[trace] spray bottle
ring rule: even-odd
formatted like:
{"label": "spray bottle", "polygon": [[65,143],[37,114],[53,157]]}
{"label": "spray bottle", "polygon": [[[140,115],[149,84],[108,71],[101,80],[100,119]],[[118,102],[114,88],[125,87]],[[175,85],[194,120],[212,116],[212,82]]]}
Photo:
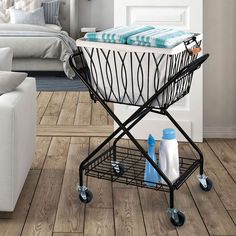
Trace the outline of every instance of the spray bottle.
{"label": "spray bottle", "polygon": [[[160,177],[158,173],[148,160],[146,160],[146,164],[145,168],[144,179],[145,184],[150,186],[151,187],[155,187],[156,185],[156,183],[158,183],[160,179]],[[148,138],[148,154],[151,159],[157,164],[157,159],[155,153],[155,148],[156,142],[153,136],[150,134]]]}

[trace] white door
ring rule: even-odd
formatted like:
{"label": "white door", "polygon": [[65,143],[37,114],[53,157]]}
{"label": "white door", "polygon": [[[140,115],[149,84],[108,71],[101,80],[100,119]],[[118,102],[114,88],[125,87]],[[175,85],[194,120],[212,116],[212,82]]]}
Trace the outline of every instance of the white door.
{"label": "white door", "polygon": [[[115,0],[114,5],[114,26],[124,25],[141,24],[163,25],[167,25],[192,31],[202,33],[202,0]],[[202,129],[203,124],[202,117],[202,102],[203,98],[202,83],[202,69],[200,69],[194,74],[193,83],[190,92],[190,94],[168,109],[170,113],[190,136],[195,141],[202,141]],[[153,134],[158,139],[160,139],[162,135],[162,129],[168,127],[174,127],[169,120],[162,116],[155,114],[148,114],[137,126],[132,129],[132,134],[138,139],[146,139],[149,133]],[[131,106],[115,105],[115,114],[123,121],[137,109]],[[184,141],[184,137],[178,132],[177,138]]]}

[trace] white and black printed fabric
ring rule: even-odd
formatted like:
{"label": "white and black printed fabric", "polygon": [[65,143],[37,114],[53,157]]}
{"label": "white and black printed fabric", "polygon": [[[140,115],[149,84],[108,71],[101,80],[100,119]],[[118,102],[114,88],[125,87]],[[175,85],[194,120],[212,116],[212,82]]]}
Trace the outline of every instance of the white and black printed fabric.
{"label": "white and black printed fabric", "polygon": [[14,0],[14,8],[20,10],[27,11],[31,11],[39,8],[40,6],[39,1],[37,0]]}
{"label": "white and black printed fabric", "polygon": [[55,0],[47,2],[42,2],[41,6],[43,7],[44,11],[45,20],[46,24],[53,24],[60,25],[59,18],[58,20],[59,16],[60,2],[61,1]]}
{"label": "white and black printed fabric", "polygon": [[10,19],[9,9],[13,6],[13,0],[0,0],[0,23],[9,23]]}

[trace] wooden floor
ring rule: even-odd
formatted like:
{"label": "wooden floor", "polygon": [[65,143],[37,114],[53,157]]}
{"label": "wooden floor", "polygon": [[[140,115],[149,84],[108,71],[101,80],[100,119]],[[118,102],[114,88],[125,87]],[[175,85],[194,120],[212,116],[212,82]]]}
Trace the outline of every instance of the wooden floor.
{"label": "wooden floor", "polygon": [[[112,120],[98,103],[92,104],[87,93],[83,92],[40,92],[38,96],[38,120],[37,153],[16,207],[13,214],[1,213],[0,226],[0,235],[7,235],[11,236],[20,235],[28,236],[39,235],[45,236],[49,235],[58,236],[142,236],[175,236],[236,235],[236,140],[208,139],[198,145],[205,155],[206,173],[214,181],[214,188],[209,192],[204,192],[200,189],[196,178],[197,172],[192,175],[187,182],[176,192],[175,199],[176,207],[186,214],[186,222],[183,227],[175,228],[170,223],[166,211],[168,204],[168,194],[160,192],[121,185],[89,177],[86,182],[94,196],[93,201],[86,205],[80,203],[75,188],[78,178],[78,168],[80,163],[112,130]],[[180,144],[179,150],[181,154],[194,155],[192,151],[187,144]],[[124,140],[123,145],[132,145]]]}

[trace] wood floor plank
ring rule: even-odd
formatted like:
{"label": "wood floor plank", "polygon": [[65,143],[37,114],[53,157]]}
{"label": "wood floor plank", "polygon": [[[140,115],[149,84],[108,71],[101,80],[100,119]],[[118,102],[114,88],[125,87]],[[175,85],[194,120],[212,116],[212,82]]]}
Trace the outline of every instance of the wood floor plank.
{"label": "wood floor plank", "polygon": [[[62,188],[61,194],[58,207],[57,215],[54,228],[54,232],[83,232],[84,228],[84,212],[85,204],[79,201],[79,195],[77,191],[76,192],[76,187],[78,183],[79,173],[79,168],[81,161],[87,157],[88,153],[89,144],[88,139],[86,143],[76,144],[70,144],[65,173]],[[84,141],[83,137],[81,141]]]}
{"label": "wood floor plank", "polygon": [[[178,234],[175,228],[170,222],[169,217],[167,213],[168,203],[165,194],[162,192],[154,191],[142,188],[138,188],[143,214],[144,219],[147,233],[147,235],[169,235],[173,236]],[[148,149],[147,144],[147,140],[138,140],[139,144],[146,150]],[[130,148],[138,149],[137,148],[133,143],[134,142],[129,141],[129,144]],[[156,148],[158,148],[158,141],[156,144]]]}
{"label": "wood floor plank", "polygon": [[66,93],[67,92],[54,92],[51,99],[45,112],[45,115],[48,116],[59,116]]}
{"label": "wood floor plank", "polygon": [[[16,207],[14,211],[11,215],[11,219],[0,219],[0,235],[3,236],[11,236],[20,235],[29,209],[37,183],[39,177],[40,171],[38,170],[30,170],[23,188],[16,205]],[[1,216],[2,212],[1,214],[0,212],[0,218]]]}
{"label": "wood floor plank", "polygon": [[111,236],[115,235],[114,232],[114,231],[113,210],[111,209],[91,208],[86,208],[86,218],[85,225],[84,236]]}
{"label": "wood floor plank", "polygon": [[89,137],[71,137],[71,142],[69,143],[74,144],[84,144],[89,143]]}
{"label": "wood floor plank", "polygon": [[[88,188],[92,191],[93,195],[93,199],[89,204],[88,202],[87,207],[91,207],[106,208],[111,208],[113,207],[112,194],[112,183],[108,181],[100,179],[96,179],[92,177],[89,177],[88,180]],[[90,153],[98,146],[104,141],[104,138],[95,137],[91,137],[93,138],[90,138]]]}
{"label": "wood floor plank", "polygon": [[92,102],[92,100],[91,100],[89,92],[80,92],[79,97],[79,102],[86,102],[84,103]]}
{"label": "wood floor plank", "polygon": [[185,236],[194,235],[209,236],[208,232],[200,215],[193,199],[190,192],[186,185],[184,183],[178,191],[175,191],[175,204],[176,208],[183,212],[185,215],[186,219],[185,223],[183,227],[177,227],[178,235]]}
{"label": "wood floor plank", "polygon": [[170,222],[167,212],[168,204],[164,193],[162,192],[158,192],[142,188],[138,189],[140,195],[140,199],[142,207],[143,213],[146,229],[148,235],[152,235],[155,234],[160,236],[165,235],[177,235],[177,232],[175,228]]}
{"label": "wood floor plank", "polygon": [[207,193],[202,191],[199,187],[199,183],[195,183],[197,182],[195,176],[191,176],[188,181],[188,185],[191,192],[205,224],[208,230],[211,235],[235,235],[236,231],[236,230],[235,226],[223,205],[219,198],[214,190],[214,188],[212,191],[208,192]]}
{"label": "wood floor plank", "polygon": [[[145,189],[139,189],[140,195],[147,233],[148,234],[153,234],[166,235],[166,232],[168,232],[172,235],[177,235],[176,231],[170,222],[169,217],[166,213],[168,206],[167,202],[165,198],[165,194],[157,192],[149,191]],[[185,184],[181,189],[175,192],[175,206],[179,209],[185,212],[187,219],[184,227],[177,228],[178,234],[182,236],[195,235],[209,235],[205,226],[197,209],[189,191]],[[144,149],[147,150],[147,144],[146,140],[139,140],[139,142]],[[168,201],[169,199],[169,193],[166,194]],[[130,142],[130,147],[134,146],[132,142]],[[155,144],[158,148],[159,143]]]}
{"label": "wood floor plank", "polygon": [[[87,205],[91,207],[112,207],[112,186],[110,182],[101,179],[96,181],[97,182],[90,180],[93,178],[88,178],[88,185],[94,195],[93,201],[88,204]],[[107,113],[100,103],[96,103],[92,102],[92,108],[91,125],[96,125],[99,127],[104,127],[108,122],[107,117]],[[104,139],[102,138],[91,138],[90,141],[90,154]],[[81,93],[79,94],[83,97],[82,102],[88,101],[86,102],[91,102],[91,98],[88,92],[83,94]],[[100,152],[100,153],[107,148],[108,147],[104,147]],[[114,130],[112,129],[111,133]]]}
{"label": "wood floor plank", "polygon": [[67,92],[65,98],[64,102],[62,106],[61,110],[57,124],[60,125],[73,125],[78,102],[79,92]]}
{"label": "wood floor plank", "polygon": [[46,157],[49,146],[51,142],[51,137],[37,137],[36,140],[36,155],[31,166],[31,169],[42,169],[44,161]]}
{"label": "wood floor plank", "polygon": [[128,236],[144,236],[146,235],[143,218],[141,208],[140,201],[139,201],[137,189],[118,188],[114,188],[113,190],[114,194],[114,207],[115,223],[115,227],[116,235]]}
{"label": "wood floor plank", "polygon": [[40,125],[56,125],[58,118],[58,116],[48,116],[44,115],[42,118],[41,123],[40,121]]}
{"label": "wood floor plank", "polygon": [[207,142],[212,149],[215,153],[221,162],[235,181],[236,181],[236,154],[224,140],[225,139],[207,139]]}
{"label": "wood floor plank", "polygon": [[[236,187],[235,183],[232,178],[228,173],[215,154],[206,142],[202,143],[197,144],[201,151],[203,152],[204,156],[204,169],[206,173],[213,182],[214,186],[215,191],[216,190],[217,194],[220,198],[226,209],[231,210],[229,209],[234,210],[236,206]],[[180,147],[180,152],[181,150],[181,145]],[[190,150],[188,149],[189,150],[184,150],[186,151]],[[224,191],[221,190],[224,189]]]}
{"label": "wood floor plank", "polygon": [[[67,92],[54,92],[48,104],[47,108],[41,121],[40,124],[45,124],[43,125],[50,124],[48,125],[56,124],[59,117],[62,105],[63,104],[66,93]],[[53,119],[53,123],[52,121]]]}
{"label": "wood floor plank", "polygon": [[53,236],[84,236],[84,234],[82,233],[53,233]]}
{"label": "wood floor plank", "polygon": [[201,143],[197,144],[198,146],[204,154],[205,165],[205,169],[204,167],[206,173],[213,182],[214,184],[214,188],[221,200],[227,210],[236,210],[236,185],[232,178],[228,173],[215,154],[206,142],[205,143]]}
{"label": "wood floor plank", "polygon": [[59,137],[53,137],[48,153],[39,181],[31,207],[24,227],[22,235],[25,236],[34,235],[51,236],[52,234],[55,219],[56,215],[57,206],[60,194],[61,188],[69,146],[70,138],[66,137]]}
{"label": "wood floor plank", "polygon": [[[176,235],[176,231],[167,231],[165,235],[168,236],[175,236]],[[147,236],[158,236],[161,234],[157,233],[153,233],[155,234],[147,234]],[[181,236],[181,235],[180,234],[180,236]]]}
{"label": "wood floor plank", "polygon": [[37,124],[39,124],[40,123],[46,109],[51,98],[53,93],[51,92],[41,92],[38,97],[37,100]]}
{"label": "wood floor plank", "polygon": [[91,112],[92,106],[91,102],[89,103],[82,102],[78,103],[77,107],[76,114],[74,122],[74,125],[90,125],[91,123]]}
{"label": "wood floor plank", "polygon": [[[140,145],[145,149],[143,150],[147,150],[148,146],[147,148],[147,140],[137,140]],[[137,149],[136,145],[130,140],[129,141],[129,147],[133,149]]]}
{"label": "wood floor plank", "polygon": [[[108,125],[114,125],[114,121],[112,117],[108,114]],[[114,109],[114,104],[112,103],[108,103],[109,108],[113,111]]]}
{"label": "wood floor plank", "polygon": [[100,126],[102,125],[92,125],[84,126],[86,125],[72,126],[67,126],[49,125],[39,125],[37,128],[37,136],[54,136],[69,137],[67,136],[74,137],[92,137],[90,136],[97,137],[106,137],[110,135],[113,131],[113,127],[108,125]]}
{"label": "wood floor plank", "polygon": [[233,149],[236,154],[236,139],[225,139],[224,141]]}
{"label": "wood floor plank", "polygon": [[107,125],[108,123],[108,119],[106,110],[103,108],[101,104],[97,102],[98,103],[92,103],[92,110],[93,108],[92,116],[92,120],[91,124],[94,125]]}
{"label": "wood floor plank", "polygon": [[[199,184],[196,177],[197,172],[196,170],[187,181],[187,184],[194,200],[204,222],[207,228],[208,232],[212,235],[235,235],[236,229],[234,224],[224,206],[214,189],[214,187],[210,192],[205,192],[200,189]],[[189,156],[191,152],[190,146],[186,145],[181,145],[181,152],[185,151],[185,156]]]}
{"label": "wood floor plank", "polygon": [[236,226],[236,210],[232,210],[234,211],[228,211],[228,212],[230,215]]}
{"label": "wood floor plank", "polygon": [[[136,186],[123,184],[118,182],[113,182],[113,188],[137,188]],[[122,139],[118,141],[117,146],[125,147],[129,148],[130,147],[130,143],[128,139]],[[110,145],[114,144],[112,143],[112,141]]]}

